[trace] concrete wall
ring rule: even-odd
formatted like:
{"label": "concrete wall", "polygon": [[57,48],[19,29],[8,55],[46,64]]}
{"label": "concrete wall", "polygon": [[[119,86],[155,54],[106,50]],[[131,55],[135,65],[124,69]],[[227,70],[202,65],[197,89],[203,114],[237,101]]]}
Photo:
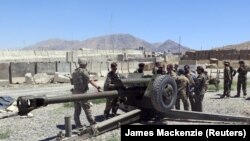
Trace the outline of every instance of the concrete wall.
{"label": "concrete wall", "polygon": [[100,76],[104,76],[102,77],[106,76],[109,70],[109,66],[110,68],[109,62],[102,62],[100,63],[101,69]]}
{"label": "concrete wall", "polygon": [[127,62],[121,62],[121,67],[122,73],[129,73],[129,63]]}
{"label": "concrete wall", "polygon": [[121,62],[117,62],[117,68],[118,72],[122,73],[122,63]]}
{"label": "concrete wall", "polygon": [[0,79],[9,79],[9,63],[0,63]]}
{"label": "concrete wall", "polygon": [[21,62],[23,63],[18,62],[16,63],[10,63],[11,67],[11,76],[14,77],[24,77],[26,73],[32,73],[34,76],[35,72],[35,63],[33,62],[28,63],[30,62]]}
{"label": "concrete wall", "polygon": [[[72,60],[75,62],[67,62],[66,57],[66,51],[0,51],[0,79],[6,79],[10,78],[10,82],[17,83],[23,83],[25,74],[30,72],[34,75],[36,73],[42,73],[53,74],[56,72],[65,72],[72,73],[78,66],[76,60]],[[143,58],[144,56],[142,51],[132,50],[77,50],[78,57],[82,57],[87,58],[89,62],[87,68],[91,72],[97,73],[101,76],[106,76],[109,70],[111,62],[117,61],[118,55],[125,54],[129,55],[130,62],[118,62],[118,71],[122,73],[126,73],[133,72],[137,68],[138,62],[137,58],[141,58],[143,63],[144,62]],[[151,61],[152,61],[152,58],[145,58]],[[11,62],[9,67],[8,62]]]}
{"label": "concrete wall", "polygon": [[50,75],[53,75],[56,71],[56,62],[37,62],[36,65],[36,71],[34,72],[39,73],[46,73]]}
{"label": "concrete wall", "polygon": [[59,72],[70,72],[70,63],[66,62],[56,62],[56,71]]}
{"label": "concrete wall", "polygon": [[197,65],[197,61],[195,60],[180,60],[179,65],[179,69],[184,69],[185,64],[186,65],[189,65],[191,70],[196,70]]}
{"label": "concrete wall", "polygon": [[134,61],[132,62],[128,62],[129,64],[129,72],[132,73],[138,68],[138,64],[140,63]]}
{"label": "concrete wall", "polygon": [[101,62],[94,62],[96,63],[92,63],[92,72],[99,73],[101,72]]}
{"label": "concrete wall", "polygon": [[[49,62],[62,61],[66,61],[66,53],[69,52],[73,52],[68,50],[58,51],[41,51],[21,50],[12,50],[10,51],[0,51],[0,62]],[[76,51],[79,57],[88,57],[95,56],[96,61],[103,61],[104,58],[117,59],[117,55],[126,53],[127,54],[131,57],[142,57],[144,56],[142,51],[136,50],[80,50]]]}

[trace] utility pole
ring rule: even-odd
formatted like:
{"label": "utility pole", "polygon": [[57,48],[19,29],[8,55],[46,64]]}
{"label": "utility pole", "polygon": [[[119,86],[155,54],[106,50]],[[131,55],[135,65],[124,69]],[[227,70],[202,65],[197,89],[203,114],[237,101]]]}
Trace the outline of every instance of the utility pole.
{"label": "utility pole", "polygon": [[181,36],[179,36],[179,54],[181,54]]}
{"label": "utility pole", "polygon": [[[110,29],[111,35],[112,33],[112,24],[113,16],[111,12],[110,21]],[[114,44],[112,35],[111,36],[110,34],[111,42],[111,47],[114,55]]]}

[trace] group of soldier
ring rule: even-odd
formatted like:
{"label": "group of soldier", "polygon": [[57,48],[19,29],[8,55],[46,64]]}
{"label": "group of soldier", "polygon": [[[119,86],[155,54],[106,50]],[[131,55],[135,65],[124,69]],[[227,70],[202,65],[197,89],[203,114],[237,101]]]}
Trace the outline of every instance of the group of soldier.
{"label": "group of soldier", "polygon": [[203,99],[206,89],[207,76],[206,75],[203,67],[202,66],[198,66],[196,70],[197,72],[198,73],[192,72],[191,73],[190,66],[185,64],[184,69],[178,69],[178,65],[168,64],[166,68],[167,72],[165,71],[164,70],[164,65],[160,65],[159,63],[156,63],[156,67],[153,70],[153,74],[168,75],[173,78],[176,82],[178,90],[177,99],[175,105],[175,109],[179,110],[180,108],[180,101],[182,100],[184,108],[184,110],[189,110],[190,104],[191,106],[191,110],[193,111],[202,112],[202,103]]}
{"label": "group of soldier", "polygon": [[221,97],[221,98],[228,97],[228,99],[231,95],[230,96],[232,81],[233,83],[233,78],[236,74],[236,72],[238,72],[237,90],[237,94],[233,97],[240,97],[241,87],[242,89],[244,98],[245,97],[247,96],[246,88],[247,82],[247,75],[249,68],[246,66],[244,61],[239,61],[239,69],[238,67],[237,71],[230,65],[230,62],[226,61],[224,63],[224,91],[222,96]]}
{"label": "group of soldier", "polygon": [[[203,101],[204,95],[207,89],[207,84],[208,78],[206,72],[202,66],[198,66],[195,72],[191,72],[189,65],[185,65],[183,69],[178,69],[178,65],[168,64],[165,72],[165,67],[158,62],[156,62],[152,72],[155,75],[167,75],[173,78],[176,82],[178,90],[177,98],[175,106],[175,109],[180,110],[180,102],[182,99],[184,110],[189,110],[191,104],[191,111],[203,112],[203,107],[202,103]],[[72,93],[75,94],[79,94],[86,93],[89,89],[88,85],[89,83],[93,86],[99,91],[101,91],[101,87],[96,84],[90,79],[89,74],[86,68],[87,66],[87,60],[83,59],[78,59],[79,67],[72,73],[72,77],[71,81],[74,86]],[[90,108],[90,103],[87,101],[81,101],[79,102],[74,102],[74,118],[77,129],[78,128],[82,127],[79,117],[81,113],[81,108],[84,110],[88,121],[89,121],[90,125],[96,124],[96,123],[92,116]],[[112,62],[111,69],[108,73],[103,87],[104,91],[116,90],[114,82],[125,77],[117,72],[117,64]],[[229,97],[230,95],[230,91],[233,78],[236,72],[230,65],[229,62],[225,62],[224,75],[224,94],[220,97],[222,98],[226,96]],[[244,62],[240,60],[239,64],[241,65],[237,71],[239,73],[238,77],[237,90],[237,95],[234,97],[239,97],[240,93],[241,85],[243,90],[243,94],[246,95],[246,82],[247,68]],[[111,116],[115,116],[119,107],[118,98],[107,98],[106,105],[104,112],[105,119],[107,119]],[[133,73],[140,73],[144,74],[144,63],[140,63],[137,70]]]}
{"label": "group of soldier", "polygon": [[[71,83],[74,87],[72,91],[73,94],[81,94],[86,93],[89,89],[88,85],[89,83],[94,87],[96,88],[99,93],[101,91],[101,87],[96,84],[95,82],[90,79],[89,73],[86,67],[87,67],[87,60],[83,58],[79,58],[78,62],[79,66],[72,74]],[[76,128],[80,128],[83,127],[80,121],[81,108],[82,109],[83,109],[90,125],[96,124],[96,122],[93,117],[90,108],[91,106],[89,101],[87,100],[84,100],[80,101],[74,102],[74,119],[76,127]],[[108,91],[116,89],[115,88],[114,81],[119,80],[117,79],[121,79],[124,77],[119,73],[117,71],[117,64],[112,62],[111,66],[111,70],[107,75],[104,85],[104,91]],[[104,115],[106,119],[110,117],[110,111],[112,111],[112,114],[115,115],[118,109],[118,98],[107,98],[106,105],[104,112]],[[141,72],[140,67],[137,72]]]}

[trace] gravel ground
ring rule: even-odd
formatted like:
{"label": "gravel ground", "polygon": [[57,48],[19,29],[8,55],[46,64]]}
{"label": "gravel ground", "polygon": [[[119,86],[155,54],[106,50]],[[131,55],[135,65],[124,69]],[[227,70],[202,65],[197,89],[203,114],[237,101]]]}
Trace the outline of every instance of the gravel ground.
{"label": "gravel ground", "polygon": [[[34,117],[30,118],[17,116],[3,119],[0,120],[0,138],[2,133],[6,132],[10,136],[1,140],[6,141],[25,141],[48,140],[53,140],[56,134],[63,129],[64,117],[68,115],[73,116],[73,107],[64,107],[63,104],[54,104],[49,106],[32,111]],[[204,111],[207,112],[232,115],[245,116],[250,117],[250,101],[246,100],[243,98],[235,98],[219,99],[219,93],[215,92],[207,92],[204,101]],[[41,86],[37,87],[31,86],[20,87],[18,86],[11,88],[4,88],[0,90],[0,95],[5,95],[12,92],[17,96],[26,92],[31,91],[28,93],[37,92],[37,95],[50,93],[52,97],[53,96],[62,92],[69,91],[67,85],[63,84],[55,84],[48,86]],[[116,140],[120,140],[120,130],[118,129],[112,131],[90,139],[89,140],[101,141],[106,140],[114,141]],[[102,115],[104,110],[105,104],[94,104],[92,108],[93,115],[98,116]],[[166,124],[198,124],[196,123],[191,123],[171,121],[167,121]],[[87,123],[84,113],[81,116],[82,123]],[[51,90],[55,92],[52,93],[48,92]],[[232,93],[233,94],[237,93],[234,90]],[[99,82],[97,83],[101,84],[104,82]],[[72,123],[74,123],[73,120],[72,118]]]}

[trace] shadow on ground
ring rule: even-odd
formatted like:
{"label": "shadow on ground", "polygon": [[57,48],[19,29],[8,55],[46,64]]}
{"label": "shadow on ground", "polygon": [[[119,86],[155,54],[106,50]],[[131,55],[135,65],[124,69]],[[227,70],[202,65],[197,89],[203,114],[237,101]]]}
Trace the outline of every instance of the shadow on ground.
{"label": "shadow on ground", "polygon": [[57,136],[52,136],[54,137],[49,137],[45,139],[41,140],[38,141],[49,141],[53,140],[57,138]]}

